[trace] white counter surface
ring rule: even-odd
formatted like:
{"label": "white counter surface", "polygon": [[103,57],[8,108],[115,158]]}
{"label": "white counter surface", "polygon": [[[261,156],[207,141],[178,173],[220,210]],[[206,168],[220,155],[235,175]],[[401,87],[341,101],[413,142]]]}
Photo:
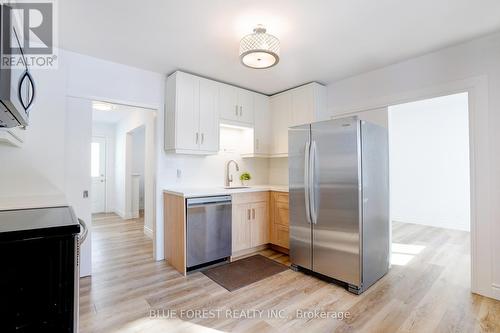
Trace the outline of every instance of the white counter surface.
{"label": "white counter surface", "polygon": [[221,195],[228,195],[236,193],[241,193],[258,192],[267,191],[288,192],[288,186],[278,185],[253,185],[246,188],[239,188],[225,189],[223,186],[219,187],[195,188],[181,188],[183,187],[175,188],[175,187],[164,189],[163,192],[175,195],[182,196],[186,198],[199,197]]}

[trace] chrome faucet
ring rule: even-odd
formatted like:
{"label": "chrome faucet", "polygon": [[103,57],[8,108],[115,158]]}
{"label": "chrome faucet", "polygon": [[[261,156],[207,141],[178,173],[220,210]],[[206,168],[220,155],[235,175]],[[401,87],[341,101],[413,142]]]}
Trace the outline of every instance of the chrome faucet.
{"label": "chrome faucet", "polygon": [[237,171],[239,171],[239,167],[238,163],[234,160],[230,160],[226,163],[225,174],[225,187],[230,187],[232,182],[233,182],[233,176],[234,175],[230,174],[229,169],[231,163],[234,163],[236,170]]}

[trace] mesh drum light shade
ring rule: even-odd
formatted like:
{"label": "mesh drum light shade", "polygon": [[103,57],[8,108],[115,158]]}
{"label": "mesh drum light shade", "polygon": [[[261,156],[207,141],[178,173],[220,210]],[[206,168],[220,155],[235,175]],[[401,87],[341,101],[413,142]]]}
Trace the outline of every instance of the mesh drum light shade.
{"label": "mesh drum light shade", "polygon": [[261,25],[259,25],[254,29],[254,33],[244,36],[241,40],[239,53],[242,64],[248,67],[253,68],[262,69],[271,67],[275,65],[279,62],[279,50],[280,44],[278,38],[267,33],[265,28]]}

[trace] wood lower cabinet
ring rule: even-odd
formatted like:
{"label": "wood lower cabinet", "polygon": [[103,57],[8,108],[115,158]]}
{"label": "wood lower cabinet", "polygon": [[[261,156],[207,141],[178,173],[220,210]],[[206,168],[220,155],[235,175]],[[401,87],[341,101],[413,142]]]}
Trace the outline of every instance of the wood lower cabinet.
{"label": "wood lower cabinet", "polygon": [[286,249],[289,249],[289,227],[278,224],[273,225],[272,235],[272,239],[271,243],[279,246]]}
{"label": "wood lower cabinet", "polygon": [[234,194],[232,197],[233,210],[232,211],[232,251],[234,253],[264,245],[269,243],[269,211],[268,207],[269,197],[269,192],[255,192],[253,193],[244,193]]}
{"label": "wood lower cabinet", "polygon": [[270,219],[270,243],[281,247],[289,250],[289,212],[288,193],[278,192],[271,192],[270,199],[271,214]]}

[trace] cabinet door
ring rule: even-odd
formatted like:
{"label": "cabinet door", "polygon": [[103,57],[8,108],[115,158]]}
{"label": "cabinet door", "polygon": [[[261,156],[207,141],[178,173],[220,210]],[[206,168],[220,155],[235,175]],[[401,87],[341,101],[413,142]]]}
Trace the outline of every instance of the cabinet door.
{"label": "cabinet door", "polygon": [[251,246],[254,247],[262,245],[269,243],[269,222],[268,206],[267,202],[260,202],[258,203],[254,203],[250,205],[251,211]]}
{"label": "cabinet door", "polygon": [[271,153],[271,120],[269,102],[269,97],[264,95],[256,94],[254,96],[254,154],[264,154],[266,155]]}
{"label": "cabinet door", "polygon": [[274,217],[275,219],[274,223],[289,227],[289,205],[288,203],[280,202],[276,202],[275,215]]}
{"label": "cabinet door", "polygon": [[310,123],[315,121],[314,112],[314,91],[313,86],[309,85],[301,87],[291,90],[291,119],[290,126],[295,126]]}
{"label": "cabinet door", "polygon": [[199,80],[197,77],[187,74],[179,72],[176,78],[176,97],[175,114],[176,120],[175,124],[176,136],[176,149],[198,150],[199,144]]}
{"label": "cabinet door", "polygon": [[254,93],[243,89],[238,89],[238,94],[239,116],[238,121],[246,123],[253,124],[254,120]]}
{"label": "cabinet door", "polygon": [[280,154],[288,154],[288,129],[290,121],[291,109],[291,93],[282,93],[282,94],[272,97],[270,101],[271,115],[271,122],[273,127],[272,136],[272,154],[278,155]]}
{"label": "cabinet door", "polygon": [[271,214],[270,241],[271,243],[289,249],[289,211],[288,194],[279,192],[271,192]]}
{"label": "cabinet door", "polygon": [[289,249],[289,228],[285,226],[278,224],[274,224],[272,230],[272,243],[276,245],[280,246],[284,248]]}
{"label": "cabinet door", "polygon": [[232,86],[224,84],[219,84],[219,92],[220,118],[228,120],[237,121],[239,120],[238,91],[238,89]]}
{"label": "cabinet door", "polygon": [[238,251],[247,249],[251,247],[251,227],[250,223],[251,211],[249,204],[233,204],[232,213],[232,252],[234,253]]}
{"label": "cabinet door", "polygon": [[199,127],[199,149],[205,151],[218,152],[219,134],[217,105],[218,99],[218,87],[216,83],[212,81],[204,79],[200,79],[199,90],[199,112],[200,116]]}

